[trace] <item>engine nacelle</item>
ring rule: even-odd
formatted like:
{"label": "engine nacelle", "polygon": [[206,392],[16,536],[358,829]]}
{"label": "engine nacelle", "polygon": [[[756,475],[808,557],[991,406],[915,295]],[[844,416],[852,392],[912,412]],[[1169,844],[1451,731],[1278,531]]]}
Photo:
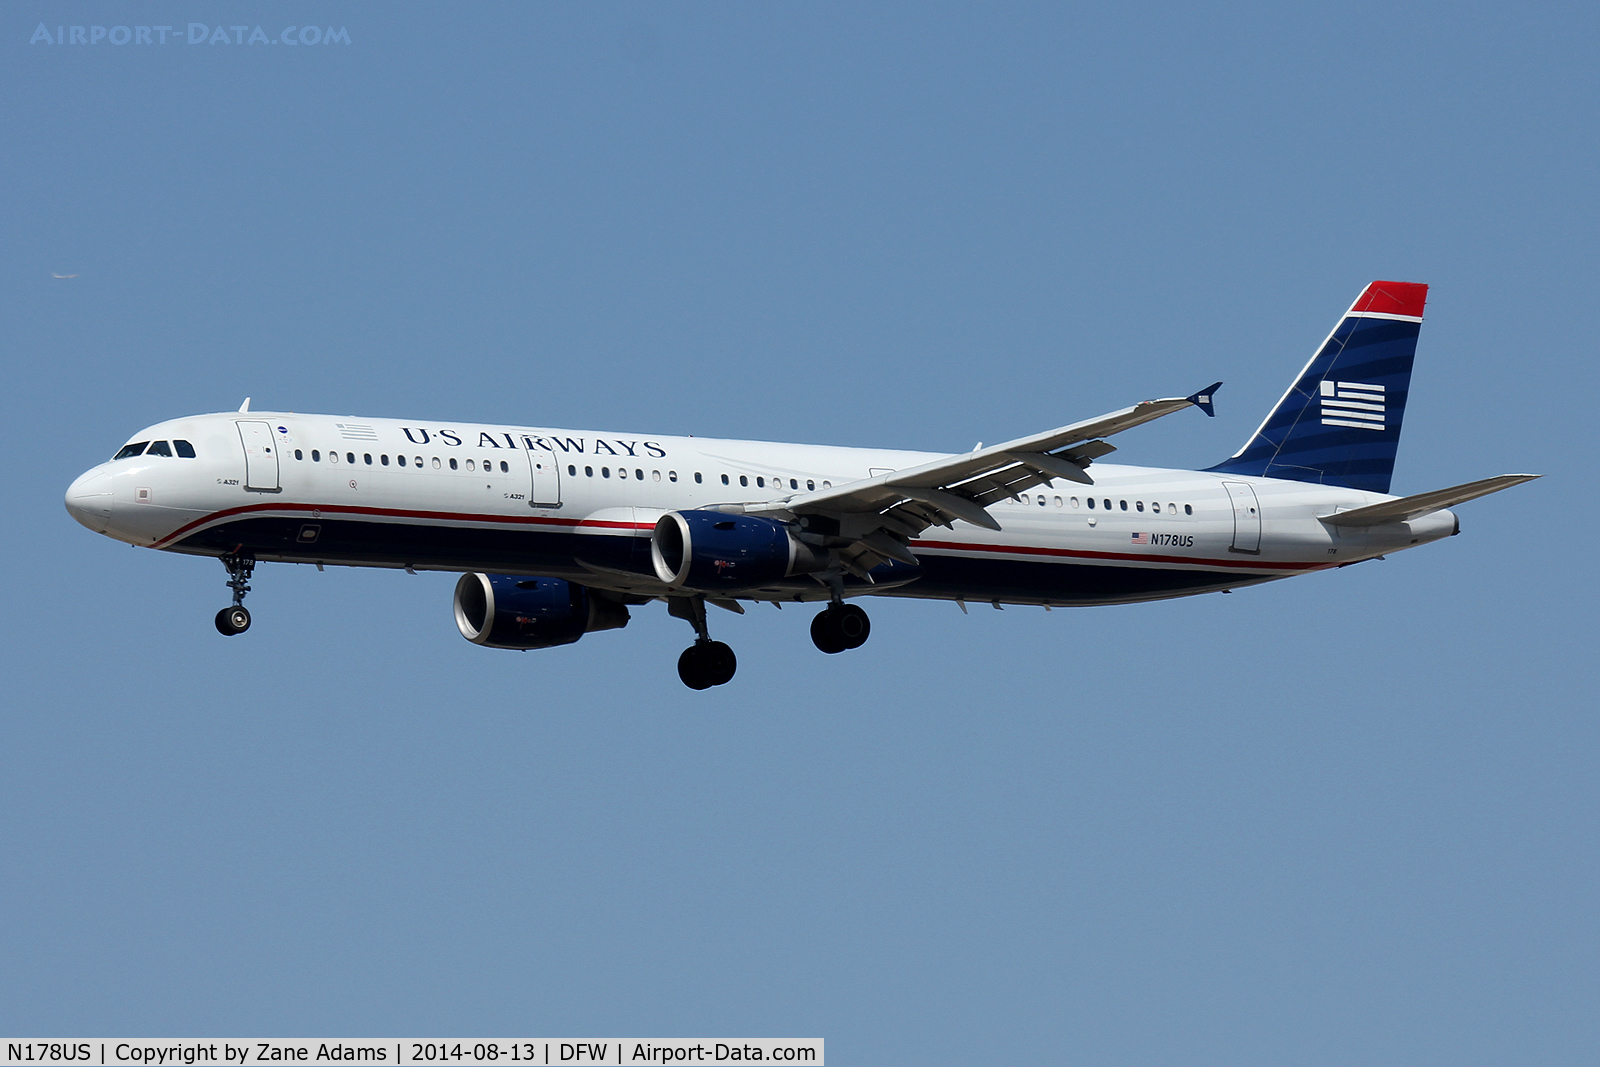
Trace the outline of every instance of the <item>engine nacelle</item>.
{"label": "engine nacelle", "polygon": [[825,550],[816,550],[797,539],[787,525],[772,519],[707,510],[668,512],[657,521],[651,540],[651,560],[657,576],[671,587],[707,592],[725,592],[752,588],[823,569],[827,563]]}
{"label": "engine nacelle", "polygon": [[474,573],[463,575],[456,585],[453,601],[455,619],[463,637],[485,647],[524,650],[552,647],[576,642],[586,632],[625,627],[630,618],[626,606],[594,595],[584,586],[553,578],[532,578]]}

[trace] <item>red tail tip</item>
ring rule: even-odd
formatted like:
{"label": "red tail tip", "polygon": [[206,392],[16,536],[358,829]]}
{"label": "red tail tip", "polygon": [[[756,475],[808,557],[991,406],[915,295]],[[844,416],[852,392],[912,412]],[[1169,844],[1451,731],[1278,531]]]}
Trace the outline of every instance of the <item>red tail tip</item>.
{"label": "red tail tip", "polygon": [[1374,281],[1364,291],[1353,307],[1351,311],[1423,317],[1428,284],[1387,281]]}

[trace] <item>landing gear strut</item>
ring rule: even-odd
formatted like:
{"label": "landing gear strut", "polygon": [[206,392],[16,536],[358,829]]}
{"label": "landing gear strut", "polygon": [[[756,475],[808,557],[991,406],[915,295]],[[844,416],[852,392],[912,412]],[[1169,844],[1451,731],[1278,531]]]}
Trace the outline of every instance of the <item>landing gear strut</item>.
{"label": "landing gear strut", "polygon": [[810,628],[811,637],[817,648],[824,653],[833,654],[859,647],[866,642],[870,633],[870,619],[863,609],[853,604],[835,603],[814,618]]}
{"label": "landing gear strut", "polygon": [[251,615],[243,605],[244,596],[250,591],[249,583],[256,561],[251,555],[235,552],[220,557],[229,575],[228,587],[233,591],[233,605],[218,612],[215,618],[215,624],[218,631],[225,636],[232,636],[245,632],[251,626]]}
{"label": "landing gear strut", "polygon": [[691,689],[702,690],[729,682],[736,672],[737,660],[731,648],[725,643],[711,639],[707,628],[704,597],[672,597],[668,602],[669,613],[690,622],[696,633],[696,643],[681,654],[678,663],[679,678]]}

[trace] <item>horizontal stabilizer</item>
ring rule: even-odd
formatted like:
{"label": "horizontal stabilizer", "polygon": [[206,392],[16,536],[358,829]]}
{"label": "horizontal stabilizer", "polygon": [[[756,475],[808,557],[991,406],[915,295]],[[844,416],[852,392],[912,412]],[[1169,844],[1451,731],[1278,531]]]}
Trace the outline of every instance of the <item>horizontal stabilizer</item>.
{"label": "horizontal stabilizer", "polygon": [[1321,517],[1323,523],[1336,526],[1363,527],[1403,522],[1434,512],[1532,480],[1541,476],[1528,474],[1504,475]]}

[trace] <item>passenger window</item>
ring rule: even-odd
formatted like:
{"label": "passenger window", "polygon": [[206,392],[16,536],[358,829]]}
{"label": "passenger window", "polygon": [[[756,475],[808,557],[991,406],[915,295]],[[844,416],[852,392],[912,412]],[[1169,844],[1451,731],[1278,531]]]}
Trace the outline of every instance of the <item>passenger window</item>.
{"label": "passenger window", "polygon": [[336,451],[328,453],[328,461],[332,464],[337,464],[339,461],[339,455]]}
{"label": "passenger window", "polygon": [[625,480],[629,477],[626,468],[619,468],[617,474],[618,478]]}
{"label": "passenger window", "polygon": [[[668,471],[668,481],[674,483],[679,479],[675,471]],[[698,481],[698,475],[697,478]]]}
{"label": "passenger window", "polygon": [[661,482],[661,472],[658,470],[652,470],[652,480],[656,482]]}
{"label": "passenger window", "polygon": [[1063,499],[1059,496],[1054,498],[1054,503],[1057,508],[1063,507]]}
{"label": "passenger window", "polygon": [[594,473],[592,466],[585,466],[585,476],[592,478]]}
{"label": "passenger window", "polygon": [[[407,459],[402,455],[397,455],[396,460],[397,464],[402,467],[407,466]],[[312,452],[315,459],[316,452]]]}
{"label": "passenger window", "polygon": [[1193,511],[1192,506],[1188,504],[1184,504],[1184,511],[1185,515],[1192,515]]}
{"label": "passenger window", "polygon": [[823,485],[824,489],[832,488],[831,481],[824,480]]}
{"label": "passenger window", "polygon": [[311,453],[313,462],[320,462],[321,457],[319,450],[313,449]]}
{"label": "passenger window", "polygon": [[440,469],[442,466],[441,458],[437,457],[432,457],[431,464],[434,469]]}
{"label": "passenger window", "polygon": [[1076,509],[1080,506],[1079,498],[1075,497],[1070,497],[1070,503],[1072,507]]}
{"label": "passenger window", "polygon": [[791,490],[798,490],[798,483],[797,479],[791,478],[789,481],[789,486]]}
{"label": "passenger window", "polygon": [[364,454],[363,458],[364,458],[365,465],[369,465],[369,466],[373,464],[373,459],[371,454]]}
{"label": "passenger window", "polygon": [[191,443],[185,440],[176,439],[172,442],[178,456],[182,458],[196,458],[196,453]]}
{"label": "passenger window", "polygon": [[[757,486],[764,488],[765,486],[765,479],[761,476],[757,476]],[[745,484],[744,478],[741,478],[741,484]]]}
{"label": "passenger window", "polygon": [[449,465],[450,469],[455,470],[459,469],[458,466],[458,459],[452,456],[449,460]]}
{"label": "passenger window", "polygon": [[467,471],[472,472],[476,469],[474,459],[467,459],[465,465]]}
{"label": "passenger window", "polygon": [[389,457],[385,454],[380,454],[380,463],[385,466],[389,465],[390,461]]}
{"label": "passenger window", "polygon": [[702,482],[703,480],[701,472],[694,472],[694,480],[697,484]]}
{"label": "passenger window", "polygon": [[346,453],[346,459],[348,463],[353,464],[356,462],[355,455],[354,453]]}
{"label": "passenger window", "polygon": [[294,449],[294,456],[297,461],[303,461],[304,458],[302,450],[298,449]]}
{"label": "passenger window", "polygon": [[748,482],[748,476],[741,475],[739,479],[740,485],[747,487],[749,483]]}
{"label": "passenger window", "polygon": [[1037,505],[1041,507],[1046,506],[1046,497],[1042,495],[1037,497]]}
{"label": "passenger window", "polygon": [[1110,510],[1112,506],[1111,500],[1108,498],[1102,500],[1102,505],[1105,510]]}
{"label": "passenger window", "polygon": [[1171,516],[1175,516],[1177,512],[1176,504],[1169,503],[1167,506],[1168,510],[1168,514]]}
{"label": "passenger window", "polygon": [[1135,501],[1135,510],[1142,513],[1144,510],[1144,503],[1141,501]]}
{"label": "passenger window", "polygon": [[146,452],[146,455],[155,456],[153,455],[165,456],[170,458],[172,454],[169,445],[167,441],[156,441],[151,443]]}
{"label": "passenger window", "polygon": [[1124,511],[1128,511],[1128,502],[1125,500],[1120,500],[1120,509]]}
{"label": "passenger window", "polygon": [[1087,498],[1087,505],[1090,509],[1094,509],[1096,506],[1095,498]]}
{"label": "passenger window", "polygon": [[601,473],[603,478],[609,478],[611,474],[609,467],[601,467]]}
{"label": "passenger window", "polygon": [[[568,469],[569,476],[576,476],[576,466],[569,464]],[[467,461],[468,466],[467,469],[472,470],[472,460]]]}
{"label": "passenger window", "polygon": [[726,474],[721,474],[721,482],[724,486],[729,484],[729,476]]}
{"label": "passenger window", "polygon": [[145,449],[149,442],[139,442],[126,445],[113,457],[114,460],[139,456]]}
{"label": "passenger window", "polygon": [[414,465],[419,469],[423,467],[423,457],[417,455],[414,459]]}
{"label": "passenger window", "polygon": [[[643,480],[644,476],[642,469],[636,469],[634,473],[635,473],[635,480]],[[659,474],[657,474],[657,480],[659,480]]]}
{"label": "passenger window", "polygon": [[815,484],[814,480],[808,479],[806,483],[808,491],[815,491]]}
{"label": "passenger window", "polygon": [[509,473],[509,466],[507,461],[500,461],[500,469],[502,473]]}

